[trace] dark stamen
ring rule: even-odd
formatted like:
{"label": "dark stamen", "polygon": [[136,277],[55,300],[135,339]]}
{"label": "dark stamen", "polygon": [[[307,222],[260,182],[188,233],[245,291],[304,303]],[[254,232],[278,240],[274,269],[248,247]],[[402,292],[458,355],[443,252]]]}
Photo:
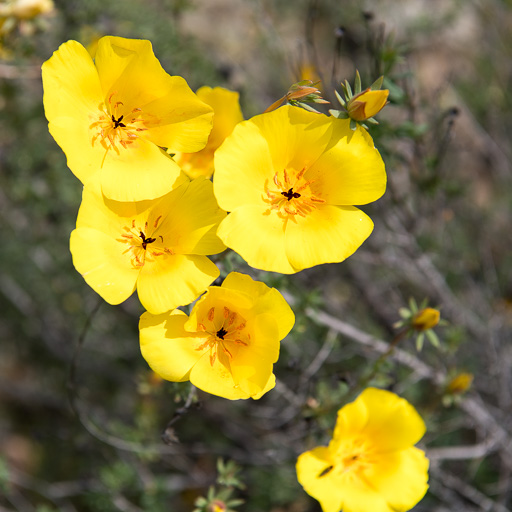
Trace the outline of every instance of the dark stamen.
{"label": "dark stamen", "polygon": [[291,188],[286,192],[281,192],[282,195],[286,197],[289,202],[292,198],[298,198],[302,196],[297,192],[293,192],[293,188]]}
{"label": "dark stamen", "polygon": [[144,233],[142,231],[138,231],[140,232],[140,237],[142,241],[142,246],[145,251],[146,249],[147,245],[156,241],[156,238],[146,238]]}
{"label": "dark stamen", "polygon": [[331,466],[329,466],[319,473],[317,478],[323,477],[324,476],[328,474],[333,468],[332,464]]}
{"label": "dark stamen", "polygon": [[111,115],[112,122],[114,123],[114,129],[116,129],[118,127],[126,127],[126,125],[125,124],[120,121],[122,121],[124,116],[122,115],[116,120],[114,116],[115,115]]}
{"label": "dark stamen", "polygon": [[221,328],[218,332],[217,330],[216,336],[223,340],[225,335],[229,332],[224,329],[225,328]]}

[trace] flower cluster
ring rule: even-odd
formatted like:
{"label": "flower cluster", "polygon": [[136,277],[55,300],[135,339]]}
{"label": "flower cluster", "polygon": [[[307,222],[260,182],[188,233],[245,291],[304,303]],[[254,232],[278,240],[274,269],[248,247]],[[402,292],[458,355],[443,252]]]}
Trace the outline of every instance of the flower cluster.
{"label": "flower cluster", "polygon": [[[136,291],[145,310],[139,322],[141,354],[155,373],[165,379],[177,382],[189,381],[200,390],[229,399],[258,399],[276,385],[273,366],[279,358],[280,343],[292,329],[296,317],[279,291],[238,272],[229,273],[220,285],[212,285],[221,272],[208,257],[232,248],[255,269],[290,274],[324,263],[341,262],[357,250],[374,229],[371,219],[357,207],[377,200],[387,188],[384,164],[366,129],[350,122],[365,120],[384,105],[388,94],[364,91],[347,103],[348,120],[302,108],[305,101],[324,103],[314,83],[300,81],[268,111],[244,122],[237,93],[221,88],[201,87],[195,95],[182,77],[167,75],[154,55],[150,42],[108,36],[99,40],[94,58],[76,41],[65,42],[43,66],[44,105],[50,132],[66,155],[68,166],[85,187],[75,229],[69,241],[74,265],[87,283],[110,304],[120,304]],[[301,454],[297,466],[299,479],[308,493],[317,498],[326,512],[374,510],[378,512],[404,511],[425,494],[428,462],[421,451],[411,446],[424,434],[423,421],[408,403],[388,392],[368,388],[355,402],[341,409],[330,446]],[[410,480],[410,488],[397,490],[403,478]],[[191,304],[188,315],[181,309]],[[290,104],[276,108],[284,100]]]}

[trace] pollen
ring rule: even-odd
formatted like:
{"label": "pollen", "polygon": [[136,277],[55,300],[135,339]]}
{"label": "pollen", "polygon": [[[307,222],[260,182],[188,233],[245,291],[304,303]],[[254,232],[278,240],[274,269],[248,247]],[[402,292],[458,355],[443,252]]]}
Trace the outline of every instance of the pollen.
{"label": "pollen", "polygon": [[196,329],[207,334],[200,345],[196,347],[196,351],[208,351],[210,364],[212,367],[217,361],[229,369],[231,360],[235,358],[239,348],[249,346],[250,342],[250,335],[246,330],[246,320],[240,315],[226,306],[223,306],[221,315],[215,315],[216,307],[209,308],[204,318],[199,321]]}
{"label": "pollen", "polygon": [[270,211],[276,211],[279,216],[284,219],[295,219],[296,216],[304,217],[313,210],[320,204],[325,203],[325,200],[313,194],[310,187],[314,182],[314,180],[307,180],[303,177],[306,171],[306,166],[299,171],[283,169],[282,173],[276,172],[272,180],[277,189],[272,188],[266,184],[265,189],[264,201],[269,205]]}
{"label": "pollen", "polygon": [[164,235],[153,236],[161,217],[160,215],[152,225],[152,230],[146,221],[142,227],[138,225],[135,219],[132,220],[129,226],[124,226],[120,235],[121,236],[115,240],[128,246],[122,254],[130,253],[132,266],[136,269],[140,269],[146,263],[154,262],[156,258],[165,255],[173,255],[174,251],[170,248],[164,245]]}
{"label": "pollen", "polygon": [[137,140],[141,133],[148,129],[149,119],[147,115],[143,116],[143,112],[139,107],[132,108],[126,107],[122,101],[114,101],[117,95],[117,91],[113,91],[109,96],[106,102],[101,103],[97,114],[92,115],[92,122],[89,127],[91,134],[91,140],[92,146],[98,143],[104,148],[107,153],[111,149],[120,155],[120,148],[127,149]]}

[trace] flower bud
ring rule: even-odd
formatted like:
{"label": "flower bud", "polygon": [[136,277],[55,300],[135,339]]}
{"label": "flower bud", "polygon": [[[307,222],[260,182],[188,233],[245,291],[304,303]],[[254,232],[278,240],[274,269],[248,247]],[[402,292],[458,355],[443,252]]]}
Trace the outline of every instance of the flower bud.
{"label": "flower bud", "polygon": [[440,312],[433,308],[428,307],[418,311],[413,317],[411,321],[411,325],[415,330],[420,331],[425,331],[433,328],[439,323],[440,317]]}
{"label": "flower bud", "polygon": [[468,390],[471,385],[473,380],[473,374],[463,372],[459,374],[451,380],[448,384],[446,389],[448,393],[453,394],[461,394]]}
{"label": "flower bud", "polygon": [[386,105],[389,93],[389,90],[372,90],[369,88],[352,97],[348,102],[346,106],[347,112],[350,118],[356,121],[361,122],[367,120],[375,115]]}

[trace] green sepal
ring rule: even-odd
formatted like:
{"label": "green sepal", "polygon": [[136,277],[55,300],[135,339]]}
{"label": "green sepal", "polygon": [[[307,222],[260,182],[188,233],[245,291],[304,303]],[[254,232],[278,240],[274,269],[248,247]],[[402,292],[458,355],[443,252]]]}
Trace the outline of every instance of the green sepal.
{"label": "green sepal", "polygon": [[[336,89],[335,91],[334,89],[335,94],[337,98],[337,99],[342,106],[345,106],[346,104],[346,102],[341,96]],[[342,85],[343,87],[343,84]]]}
{"label": "green sepal", "polygon": [[355,95],[359,94],[361,91],[361,78],[358,70],[356,70],[356,73],[354,87]]}
{"label": "green sepal", "polygon": [[384,76],[382,75],[370,86],[370,90],[380,90],[382,86],[384,80]]}

